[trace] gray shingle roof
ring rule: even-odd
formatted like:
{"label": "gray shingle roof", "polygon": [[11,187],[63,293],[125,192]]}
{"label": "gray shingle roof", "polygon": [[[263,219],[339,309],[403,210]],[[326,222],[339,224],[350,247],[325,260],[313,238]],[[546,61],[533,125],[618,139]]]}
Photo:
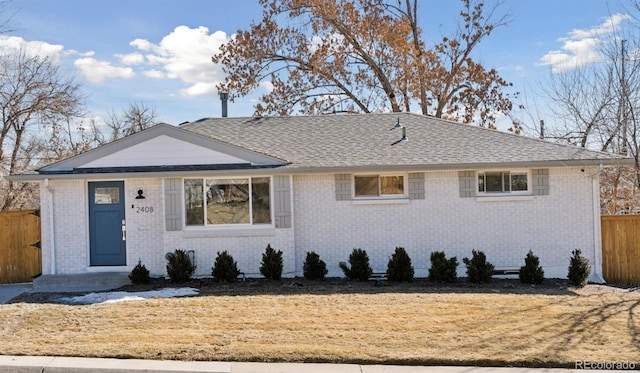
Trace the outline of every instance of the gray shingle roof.
{"label": "gray shingle roof", "polygon": [[[409,113],[387,113],[381,114],[230,118],[208,118],[181,125],[182,129],[290,162],[287,168],[315,169],[395,167],[434,169],[458,169],[488,167],[521,166],[536,167],[541,166],[629,164],[630,159],[614,155],[545,141]],[[395,145],[390,145],[402,137],[402,129],[389,130],[395,125],[398,118],[406,130],[408,140]]]}

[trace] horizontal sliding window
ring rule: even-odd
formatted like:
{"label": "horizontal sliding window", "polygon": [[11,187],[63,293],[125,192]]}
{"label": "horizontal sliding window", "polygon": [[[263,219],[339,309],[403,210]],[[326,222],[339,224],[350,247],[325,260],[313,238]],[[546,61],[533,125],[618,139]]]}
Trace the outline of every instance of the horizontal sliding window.
{"label": "horizontal sliding window", "polygon": [[354,183],[355,197],[373,197],[392,196],[405,195],[405,187],[404,176],[400,175],[356,175],[354,178]]}
{"label": "horizontal sliding window", "polygon": [[259,177],[256,178],[193,179],[184,179],[186,226],[208,225],[271,224],[270,191],[270,177]]}
{"label": "horizontal sliding window", "polygon": [[487,171],[487,172],[478,172],[478,192],[483,193],[500,193],[523,192],[527,192],[529,189],[528,174],[526,171]]}

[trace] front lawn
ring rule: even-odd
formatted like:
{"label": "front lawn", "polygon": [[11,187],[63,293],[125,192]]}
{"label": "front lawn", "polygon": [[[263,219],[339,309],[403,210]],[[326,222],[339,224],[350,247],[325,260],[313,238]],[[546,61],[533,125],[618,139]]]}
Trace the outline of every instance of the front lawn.
{"label": "front lawn", "polygon": [[197,360],[343,362],[429,365],[433,364],[476,365],[559,366],[573,367],[576,361],[603,362],[631,362],[640,367],[640,293],[637,289],[623,289],[609,286],[589,285],[583,289],[568,288],[564,282],[549,280],[541,288],[522,285],[515,281],[498,281],[485,287],[460,284],[445,286],[420,281],[407,285],[376,286],[372,283],[355,283],[342,280],[329,281],[325,285],[299,280],[286,280],[279,283],[262,281],[223,285],[195,283],[203,295],[186,298],[159,299],[79,306],[37,302],[48,301],[45,295],[27,294],[13,303],[0,306],[0,355],[40,355]]}

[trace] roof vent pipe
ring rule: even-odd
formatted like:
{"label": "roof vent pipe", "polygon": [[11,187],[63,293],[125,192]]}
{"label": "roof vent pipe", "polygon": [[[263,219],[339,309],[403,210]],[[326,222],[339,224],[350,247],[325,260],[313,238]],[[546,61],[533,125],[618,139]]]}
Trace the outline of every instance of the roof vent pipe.
{"label": "roof vent pipe", "polygon": [[226,117],[228,116],[227,107],[228,99],[229,95],[228,92],[220,92],[219,94],[222,104],[222,117]]}

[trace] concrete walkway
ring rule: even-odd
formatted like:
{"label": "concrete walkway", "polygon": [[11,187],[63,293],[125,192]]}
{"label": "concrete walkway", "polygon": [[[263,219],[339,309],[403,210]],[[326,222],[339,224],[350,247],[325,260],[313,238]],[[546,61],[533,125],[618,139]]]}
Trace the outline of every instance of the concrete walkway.
{"label": "concrete walkway", "polygon": [[[571,369],[506,368],[466,367],[369,365],[345,364],[262,363],[220,362],[194,362],[142,360],[81,358],[59,357],[32,357],[4,356],[0,355],[0,373],[16,372],[27,373],[60,373],[64,372],[85,373],[138,373],[142,372],[149,373],[153,372],[164,373],[195,373],[199,372],[218,373],[322,373],[326,372],[339,373],[488,373],[566,373],[578,371]],[[592,372],[612,372],[604,370],[588,370]]]}
{"label": "concrete walkway", "polygon": [[0,284],[0,304],[2,304],[21,294],[32,290],[32,283],[23,283],[21,284]]}

